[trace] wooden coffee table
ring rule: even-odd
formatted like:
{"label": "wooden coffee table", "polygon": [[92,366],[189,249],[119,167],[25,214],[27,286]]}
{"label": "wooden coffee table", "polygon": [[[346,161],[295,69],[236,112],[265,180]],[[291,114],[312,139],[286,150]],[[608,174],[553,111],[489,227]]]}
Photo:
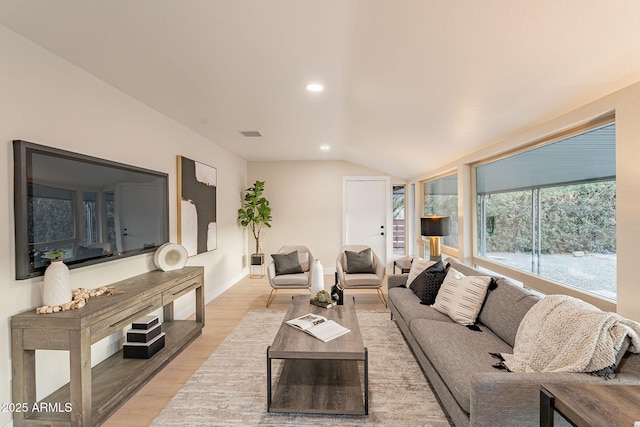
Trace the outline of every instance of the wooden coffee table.
{"label": "wooden coffee table", "polygon": [[[353,298],[346,298],[344,305],[326,309],[309,304],[309,295],[301,295],[292,297],[292,303],[272,344],[267,349],[267,411],[272,412],[368,415],[368,351],[363,345]],[[318,314],[330,319],[351,330],[351,332],[326,343],[283,322],[308,313]],[[275,389],[272,394],[272,359],[285,359]],[[363,365],[363,384],[361,383],[359,363]]]}

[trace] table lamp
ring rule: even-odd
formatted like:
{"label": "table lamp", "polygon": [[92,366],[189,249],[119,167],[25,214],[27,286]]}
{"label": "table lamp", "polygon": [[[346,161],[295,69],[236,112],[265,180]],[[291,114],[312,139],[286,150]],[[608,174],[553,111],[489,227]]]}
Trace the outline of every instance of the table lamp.
{"label": "table lamp", "polygon": [[421,217],[421,236],[429,237],[430,243],[430,260],[437,261],[441,259],[441,252],[440,237],[449,235],[450,231],[450,218],[447,216],[435,216]]}

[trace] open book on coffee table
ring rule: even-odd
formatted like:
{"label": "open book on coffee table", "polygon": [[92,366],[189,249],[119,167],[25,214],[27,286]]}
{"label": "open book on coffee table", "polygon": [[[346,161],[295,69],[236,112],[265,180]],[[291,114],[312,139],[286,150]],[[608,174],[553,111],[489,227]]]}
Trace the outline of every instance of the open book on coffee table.
{"label": "open book on coffee table", "polygon": [[336,322],[319,315],[309,313],[305,315],[286,321],[287,324],[307,333],[325,342],[330,341],[338,337],[350,332],[350,330],[342,326]]}

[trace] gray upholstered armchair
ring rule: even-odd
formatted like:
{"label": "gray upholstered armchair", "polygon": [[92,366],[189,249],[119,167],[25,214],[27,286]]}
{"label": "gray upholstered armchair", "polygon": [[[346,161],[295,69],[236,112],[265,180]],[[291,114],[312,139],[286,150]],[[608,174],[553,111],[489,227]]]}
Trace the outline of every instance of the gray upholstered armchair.
{"label": "gray upholstered armchair", "polygon": [[[272,289],[267,301],[267,308],[274,298],[278,289],[311,289],[311,272],[315,260],[311,252],[308,247],[300,245],[288,245],[280,248],[275,256],[272,254],[273,261],[267,266],[267,276]],[[291,254],[297,250],[297,259]]]}
{"label": "gray upholstered armchair", "polygon": [[376,289],[380,298],[386,307],[387,303],[382,288],[383,281],[385,274],[385,265],[370,247],[365,245],[347,245],[342,248],[336,261],[336,268],[338,280],[343,289]]}

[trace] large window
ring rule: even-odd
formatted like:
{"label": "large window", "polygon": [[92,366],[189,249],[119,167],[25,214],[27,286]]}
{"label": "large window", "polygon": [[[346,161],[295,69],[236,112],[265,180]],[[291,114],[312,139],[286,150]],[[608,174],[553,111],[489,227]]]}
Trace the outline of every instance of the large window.
{"label": "large window", "polygon": [[424,199],[423,212],[423,216],[440,215],[450,217],[450,235],[442,238],[442,244],[449,247],[458,248],[458,185],[457,174],[453,174],[434,180],[423,182],[423,201]]}
{"label": "large window", "polygon": [[561,140],[476,167],[477,219],[478,255],[491,261],[534,274],[577,289],[615,300],[616,296],[616,203],[615,156],[615,123],[608,123]]}

